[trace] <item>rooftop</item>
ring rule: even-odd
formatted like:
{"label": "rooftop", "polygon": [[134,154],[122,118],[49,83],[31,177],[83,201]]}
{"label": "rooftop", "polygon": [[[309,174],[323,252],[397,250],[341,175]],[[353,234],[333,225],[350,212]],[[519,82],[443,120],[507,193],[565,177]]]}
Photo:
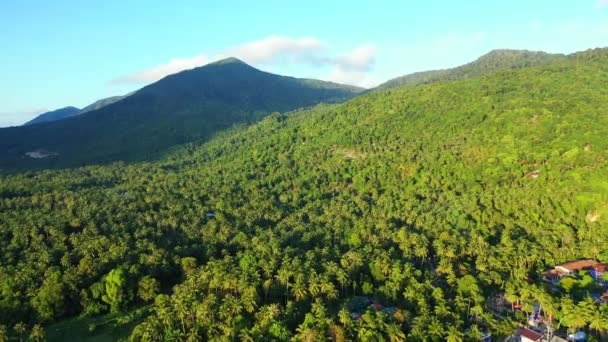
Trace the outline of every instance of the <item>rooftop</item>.
{"label": "rooftop", "polygon": [[541,339],[542,337],[542,335],[541,334],[534,331],[526,328],[522,328],[520,332],[521,337],[525,337],[533,341],[537,341]]}
{"label": "rooftop", "polygon": [[556,268],[559,267],[566,269],[570,271],[574,271],[581,270],[585,268],[590,268],[595,266],[599,264],[597,261],[589,259],[585,259],[581,260],[578,260],[566,262],[555,266]]}

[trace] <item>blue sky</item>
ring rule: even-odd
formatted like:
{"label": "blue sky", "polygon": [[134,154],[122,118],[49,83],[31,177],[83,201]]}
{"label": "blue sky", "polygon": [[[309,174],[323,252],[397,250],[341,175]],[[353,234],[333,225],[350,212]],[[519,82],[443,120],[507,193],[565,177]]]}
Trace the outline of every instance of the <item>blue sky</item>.
{"label": "blue sky", "polygon": [[0,8],[0,127],[21,124],[41,112],[70,105],[82,107],[98,99],[133,91],[169,73],[205,64],[219,58],[234,55],[264,70],[282,74],[323,79],[369,87],[394,77],[417,71],[455,66],[466,63],[495,48],[510,48],[569,53],[590,48],[608,46],[608,0],[498,1],[412,1],[400,0],[347,1],[337,0],[279,1],[271,0],[249,1],[190,1],[118,0],[90,1],[55,0],[2,0]]}

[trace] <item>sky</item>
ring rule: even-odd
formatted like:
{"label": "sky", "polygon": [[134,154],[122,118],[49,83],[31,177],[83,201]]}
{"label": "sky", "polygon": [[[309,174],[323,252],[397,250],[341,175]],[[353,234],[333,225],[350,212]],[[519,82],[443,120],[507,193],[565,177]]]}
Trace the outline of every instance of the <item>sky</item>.
{"label": "sky", "polygon": [[129,93],[172,73],[200,66],[221,58],[234,56],[262,70],[285,75],[313,78],[368,87],[372,87],[392,78],[418,71],[452,67],[469,62],[493,49],[501,48],[539,50],[556,53],[570,53],[597,47],[608,47],[608,0],[423,1],[405,0],[322,0],[293,1],[285,0],[227,0],[223,1],[109,0],[100,1],[64,0],[1,0],[0,8],[0,127],[19,125],[43,112],[67,106],[83,107],[101,98]]}

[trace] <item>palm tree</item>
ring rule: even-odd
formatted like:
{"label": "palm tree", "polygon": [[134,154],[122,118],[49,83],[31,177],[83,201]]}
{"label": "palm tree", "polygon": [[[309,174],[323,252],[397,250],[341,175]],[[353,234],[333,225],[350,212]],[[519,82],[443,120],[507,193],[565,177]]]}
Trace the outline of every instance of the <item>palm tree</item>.
{"label": "palm tree", "polygon": [[269,290],[272,285],[272,279],[267,279],[263,282],[263,286],[265,298],[266,301],[268,298],[268,294]]}
{"label": "palm tree", "polygon": [[27,328],[26,324],[22,322],[18,322],[20,323],[15,324],[14,328],[13,328],[15,332],[19,335],[19,341],[22,341],[23,339],[23,335],[25,332]]}
{"label": "palm tree", "polygon": [[321,293],[321,285],[317,275],[313,273],[310,277],[309,282],[308,291],[312,297],[313,298],[317,298]]}
{"label": "palm tree", "polygon": [[7,329],[5,325],[0,325],[0,342],[7,342],[8,340],[8,338],[7,333],[8,335]]}
{"label": "palm tree", "polygon": [[186,319],[189,315],[189,310],[188,305],[182,300],[178,300],[182,297],[178,297],[178,299],[175,303],[174,306],[174,310],[176,311],[176,315],[180,320],[182,331],[182,333],[186,334],[185,321],[185,317]]}
{"label": "palm tree", "polygon": [[338,293],[333,283],[326,279],[321,283],[320,287],[321,293],[323,293],[327,299],[333,300],[337,298],[338,297]]}
{"label": "palm tree", "polygon": [[601,311],[601,309],[597,308],[593,313],[589,321],[589,327],[597,333],[598,335],[608,330],[608,318],[606,317],[606,313]]}
{"label": "palm tree", "polygon": [[301,326],[297,328],[297,332],[296,339],[297,340],[304,342],[314,342],[319,341],[318,335],[317,331],[309,327],[303,327]]}
{"label": "palm tree", "polygon": [[296,302],[298,302],[302,300],[306,297],[307,293],[306,287],[304,283],[303,277],[300,273],[297,278],[295,283],[293,284],[292,288],[292,292],[295,298]]}
{"label": "palm tree", "polygon": [[286,287],[285,298],[286,302],[287,302],[289,291],[289,285],[290,279],[292,275],[290,270],[286,268],[281,268],[278,272],[278,273],[276,277],[279,282]]}
{"label": "palm tree", "polygon": [[340,283],[341,289],[341,293],[344,293],[344,288],[348,285],[349,281],[348,275],[344,269],[340,268],[336,270],[336,278],[339,283]]}
{"label": "palm tree", "polygon": [[431,336],[436,337],[439,339],[443,338],[443,336],[445,332],[444,328],[441,323],[437,317],[432,317],[430,323],[428,327],[428,332]]}
{"label": "palm tree", "polygon": [[44,330],[39,324],[35,324],[32,329],[30,335],[30,339],[36,342],[39,342],[44,340],[45,338],[45,334]]}
{"label": "palm tree", "polygon": [[561,307],[562,317],[561,321],[570,328],[571,331],[576,331],[576,329],[584,327],[587,323],[587,319],[582,315],[578,312],[578,307],[570,297],[566,297],[563,301]]}
{"label": "palm tree", "polygon": [[398,325],[394,323],[387,324],[386,331],[388,335],[391,342],[405,342],[406,340],[406,335]]}
{"label": "palm tree", "polygon": [[450,326],[450,327],[447,333],[446,340],[448,342],[462,342],[463,340],[464,335],[458,328],[454,326]]}
{"label": "palm tree", "polygon": [[349,312],[344,306],[339,312],[338,315],[339,322],[346,328],[349,328],[352,324],[353,322]]}

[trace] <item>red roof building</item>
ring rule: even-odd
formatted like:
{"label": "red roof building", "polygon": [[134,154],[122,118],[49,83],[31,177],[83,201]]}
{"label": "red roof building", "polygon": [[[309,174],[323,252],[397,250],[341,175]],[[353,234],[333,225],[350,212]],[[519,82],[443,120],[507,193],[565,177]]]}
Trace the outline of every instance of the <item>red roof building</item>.
{"label": "red roof building", "polygon": [[526,328],[522,328],[520,331],[520,335],[521,339],[522,342],[537,342],[542,340],[543,335],[535,331]]}

